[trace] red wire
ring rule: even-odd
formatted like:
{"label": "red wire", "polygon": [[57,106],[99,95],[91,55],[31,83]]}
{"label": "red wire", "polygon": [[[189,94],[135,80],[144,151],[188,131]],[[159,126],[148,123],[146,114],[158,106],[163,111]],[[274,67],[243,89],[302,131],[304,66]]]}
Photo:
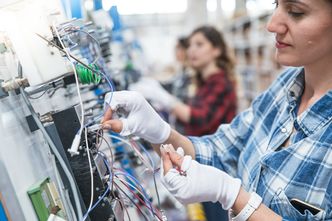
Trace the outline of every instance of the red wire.
{"label": "red wire", "polygon": [[125,190],[121,190],[123,189],[119,187],[121,186],[118,186],[115,182],[114,184],[122,193],[123,191],[123,194],[127,196],[129,200],[131,200],[134,204],[138,210],[143,216],[146,220],[148,220],[146,216],[142,211],[138,205],[134,202],[133,201],[124,191]]}
{"label": "red wire", "polygon": [[[133,194],[135,198],[141,202],[146,208],[151,209],[151,208],[147,206],[145,202],[132,190],[131,189],[126,183],[121,180],[119,181],[126,186],[129,191]],[[160,217],[161,214],[156,214],[160,212],[159,211],[151,204],[152,206],[154,211],[153,211],[152,210],[153,214],[155,214],[160,221],[162,221],[162,219]],[[155,211],[157,211],[157,213],[153,212]]]}

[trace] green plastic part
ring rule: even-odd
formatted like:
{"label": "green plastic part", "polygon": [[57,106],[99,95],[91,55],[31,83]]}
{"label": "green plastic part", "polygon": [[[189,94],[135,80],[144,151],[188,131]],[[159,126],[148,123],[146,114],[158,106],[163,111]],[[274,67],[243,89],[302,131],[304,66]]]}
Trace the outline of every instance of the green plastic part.
{"label": "green plastic part", "polygon": [[48,218],[50,214],[52,208],[55,206],[47,185],[48,184],[50,179],[47,177],[30,187],[27,192],[32,203],[36,213],[39,221],[47,221]]}

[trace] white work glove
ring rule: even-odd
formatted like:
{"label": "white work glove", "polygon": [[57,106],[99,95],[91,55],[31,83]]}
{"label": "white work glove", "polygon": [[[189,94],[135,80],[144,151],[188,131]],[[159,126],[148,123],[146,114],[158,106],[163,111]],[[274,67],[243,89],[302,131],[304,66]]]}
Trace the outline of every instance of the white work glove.
{"label": "white work glove", "polygon": [[178,101],[178,99],[167,92],[160,84],[157,80],[150,78],[148,78],[144,77],[146,78],[142,78],[136,83],[132,84],[129,86],[129,90],[136,91],[142,94],[145,98],[149,100],[154,104],[161,106],[164,110],[165,109],[169,111],[172,110],[175,105]]}
{"label": "white work glove", "polygon": [[105,101],[104,105],[106,110],[102,122],[104,129],[111,129],[116,132],[120,133],[121,136],[135,135],[144,139],[154,144],[162,143],[167,140],[170,134],[171,130],[170,125],[163,120],[154,110],[141,94],[137,92],[131,91],[119,91],[108,93],[105,97]]}
{"label": "white work glove", "polygon": [[160,148],[162,157],[161,166],[161,181],[171,194],[179,201],[184,204],[188,204],[198,202],[219,202],[225,210],[231,209],[239,193],[241,185],[241,181],[230,176],[222,171],[210,166],[199,164],[197,161],[193,160],[191,156],[187,155],[183,157],[183,149],[180,147],[175,151],[172,145],[164,145]]}

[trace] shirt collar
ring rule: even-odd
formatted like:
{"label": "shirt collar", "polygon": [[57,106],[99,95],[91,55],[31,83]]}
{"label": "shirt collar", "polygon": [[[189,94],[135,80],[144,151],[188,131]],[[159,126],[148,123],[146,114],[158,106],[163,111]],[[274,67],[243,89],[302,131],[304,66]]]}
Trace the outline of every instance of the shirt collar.
{"label": "shirt collar", "polygon": [[294,74],[296,75],[295,77],[288,88],[287,89],[287,98],[289,103],[293,106],[295,105],[298,99],[300,99],[304,89],[304,69],[302,68],[303,69],[299,69],[299,71]]}
{"label": "shirt collar", "polygon": [[304,88],[304,70],[302,67],[296,74],[296,76],[293,81],[288,88],[287,93],[287,99],[289,103],[290,113],[293,117],[293,118],[306,135],[308,136],[312,134],[316,131],[325,126],[332,118],[332,90],[327,93],[299,116],[297,118],[297,106],[300,102],[299,101],[301,98]]}

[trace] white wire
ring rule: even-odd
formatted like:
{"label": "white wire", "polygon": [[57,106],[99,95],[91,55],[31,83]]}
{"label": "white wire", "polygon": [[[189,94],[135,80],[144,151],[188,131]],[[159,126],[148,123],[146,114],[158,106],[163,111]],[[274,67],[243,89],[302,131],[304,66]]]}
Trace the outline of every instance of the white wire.
{"label": "white wire", "polygon": [[79,135],[80,136],[81,136],[83,131],[84,125],[84,111],[83,104],[80,91],[79,83],[77,74],[75,66],[71,60],[71,58],[70,54],[67,50],[67,49],[64,45],[62,41],[58,31],[55,25],[55,23],[53,23],[53,28],[63,49],[65,51],[66,55],[69,60],[71,65],[74,72],[75,79],[77,88],[77,92],[81,109],[81,126],[78,133]]}
{"label": "white wire", "polygon": [[[91,182],[91,194],[90,203],[88,208],[87,211],[91,211],[90,210],[93,204],[94,192],[94,187],[93,170],[91,161],[89,145],[88,144],[87,129],[85,129],[85,135],[86,147],[88,158],[90,170]],[[87,218],[87,215],[84,219],[83,217],[83,221]]]}
{"label": "white wire", "polygon": [[[62,47],[66,54],[68,59],[69,59],[71,65],[74,72],[75,79],[77,90],[77,92],[81,109],[81,126],[78,132],[78,135],[81,136],[83,131],[84,125],[84,111],[83,104],[80,91],[78,78],[77,74],[76,69],[72,61],[71,62],[71,57],[69,53],[63,43],[54,22],[53,23],[52,25],[55,32]],[[81,219],[81,211],[78,211],[78,219]]]}

